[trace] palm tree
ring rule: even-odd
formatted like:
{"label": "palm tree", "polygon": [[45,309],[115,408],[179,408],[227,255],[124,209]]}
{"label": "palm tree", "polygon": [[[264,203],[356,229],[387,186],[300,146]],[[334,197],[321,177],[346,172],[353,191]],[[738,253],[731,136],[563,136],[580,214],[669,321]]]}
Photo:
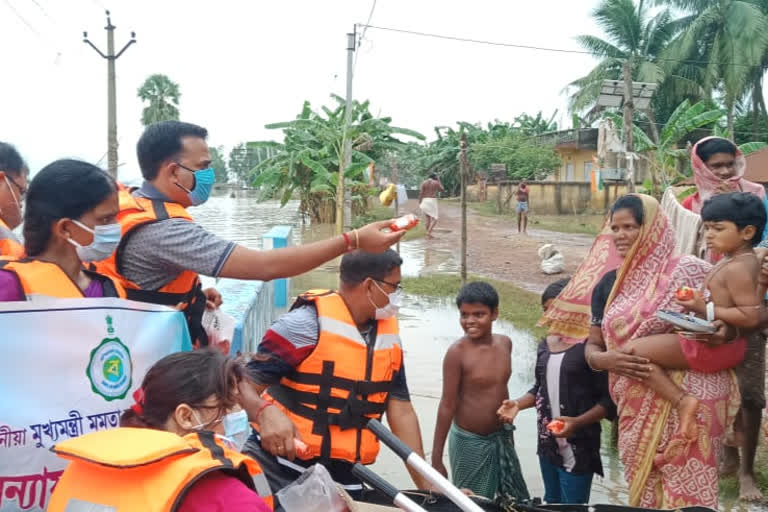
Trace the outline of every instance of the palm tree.
{"label": "palm tree", "polygon": [[[684,63],[694,61],[700,64],[703,89],[721,95],[725,105],[728,135],[733,139],[734,112],[738,101],[762,82],[762,65],[768,62],[765,57],[768,46],[768,18],[761,10],[762,1],[734,0],[656,0],[656,4],[671,5],[683,10],[687,15],[679,20],[684,29],[664,54],[666,58]],[[759,102],[762,96],[759,92],[754,99]]]}
{"label": "palm tree", "polygon": [[145,126],[159,121],[179,119],[179,109],[178,109],[180,94],[179,85],[171,80],[168,76],[161,74],[153,74],[146,79],[142,86],[138,89],[137,96],[144,102],[150,103],[142,110],[142,124]]}
{"label": "palm tree", "polygon": [[[763,53],[760,65],[750,73],[749,84],[748,86],[751,90],[748,95],[752,105],[752,133],[751,137],[757,137],[760,130],[761,119],[768,117],[768,112],[763,93],[764,76],[768,69],[768,48]],[[758,7],[768,20],[768,0],[751,0],[749,1]]]}
{"label": "palm tree", "polygon": [[[575,90],[568,100],[571,113],[579,113],[592,109],[592,119],[596,113],[594,107],[604,80],[621,78],[623,63],[629,60],[633,80],[658,84],[669,96],[673,90],[691,92],[697,89],[694,81],[679,75],[671,74],[669,67],[658,57],[680,29],[680,22],[673,19],[668,9],[664,9],[654,15],[649,11],[646,1],[640,0],[636,3],[632,0],[602,0],[592,13],[597,24],[607,36],[606,40],[589,34],[577,37],[578,43],[600,61],[588,74],[572,82],[565,90]],[[654,138],[659,139],[655,127],[655,117],[652,110],[649,114]]]}

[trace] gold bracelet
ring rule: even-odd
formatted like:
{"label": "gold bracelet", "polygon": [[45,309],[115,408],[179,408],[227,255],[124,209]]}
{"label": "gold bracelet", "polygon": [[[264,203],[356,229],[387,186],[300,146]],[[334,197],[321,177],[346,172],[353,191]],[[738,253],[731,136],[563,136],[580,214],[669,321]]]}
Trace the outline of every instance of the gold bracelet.
{"label": "gold bracelet", "polygon": [[360,247],[358,230],[354,228],[353,232],[354,232],[356,244],[355,249],[359,249]]}

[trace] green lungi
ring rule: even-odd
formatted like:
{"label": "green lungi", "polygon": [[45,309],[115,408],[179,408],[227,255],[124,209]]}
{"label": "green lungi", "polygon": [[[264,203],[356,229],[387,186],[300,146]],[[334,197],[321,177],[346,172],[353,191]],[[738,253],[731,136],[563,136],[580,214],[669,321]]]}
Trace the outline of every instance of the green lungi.
{"label": "green lungi", "polygon": [[497,496],[518,501],[529,499],[529,494],[522,473],[519,460],[515,450],[513,434],[514,426],[506,425],[498,431],[487,436],[482,436],[463,430],[454,423],[451,427],[449,435],[449,456],[452,480],[455,486],[472,490],[476,494],[493,500]]}

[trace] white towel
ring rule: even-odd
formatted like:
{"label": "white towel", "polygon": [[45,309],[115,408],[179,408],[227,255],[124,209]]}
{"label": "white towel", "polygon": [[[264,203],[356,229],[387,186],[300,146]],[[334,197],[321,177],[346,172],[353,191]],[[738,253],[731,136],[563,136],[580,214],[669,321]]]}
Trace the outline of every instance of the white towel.
{"label": "white towel", "polygon": [[438,219],[438,203],[437,198],[423,198],[420,204],[420,207],[423,213],[435,219]]}
{"label": "white towel", "polygon": [[678,202],[675,189],[670,186],[665,192],[661,204],[662,210],[667,216],[671,225],[675,230],[676,250],[679,254],[699,256],[697,243],[701,225],[701,220],[700,216],[686,209]]}

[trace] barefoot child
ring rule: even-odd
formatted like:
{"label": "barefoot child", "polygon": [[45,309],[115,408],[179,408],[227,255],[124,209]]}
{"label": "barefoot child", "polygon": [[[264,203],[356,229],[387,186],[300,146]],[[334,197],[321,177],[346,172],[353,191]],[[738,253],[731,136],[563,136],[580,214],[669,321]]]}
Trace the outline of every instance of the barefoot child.
{"label": "barefoot child", "polygon": [[450,429],[449,456],[453,483],[460,488],[468,488],[476,494],[492,499],[498,496],[520,500],[529,498],[514,445],[511,425],[503,426],[496,414],[497,406],[508,398],[507,384],[511,373],[511,340],[506,336],[492,333],[492,326],[498,315],[498,294],[490,284],[475,281],[463,286],[456,300],[460,313],[460,324],[466,334],[448,349],[443,362],[443,391],[439,407],[432,453],[432,466],[447,477],[447,472],[443,462],[443,448]]}
{"label": "barefoot child", "polygon": [[[585,344],[564,341],[560,336],[549,334],[539,344],[535,369],[535,383],[531,390],[516,400],[506,400],[498,410],[498,414],[502,421],[512,423],[520,410],[536,407],[538,431],[538,445],[537,449],[545,491],[544,499],[547,503],[578,504],[588,503],[594,474],[603,475],[600,453],[601,431],[600,419],[606,418],[613,419],[617,410],[610,397],[607,374],[593,372],[586,363],[584,354]],[[542,296],[542,306],[546,312],[551,304],[568,283],[567,278],[548,285]],[[555,432],[546,427],[555,419],[563,423],[563,429]]]}
{"label": "barefoot child", "polygon": [[694,292],[692,298],[677,301],[683,308],[711,321],[717,319],[736,329],[738,335],[732,343],[714,346],[685,337],[682,333],[661,334],[633,340],[629,346],[635,355],[651,360],[651,372],[647,382],[651,388],[677,408],[680,416],[680,430],[689,440],[697,437],[696,417],[699,399],[682,392],[663,369],[690,369],[706,373],[713,373],[735,367],[743,360],[746,348],[745,336],[759,325],[763,302],[758,295],[756,287],[760,266],[753,247],[759,243],[766,221],[766,213],[762,201],[755,195],[737,192],[714,196],[703,204],[701,215],[705,225],[707,248],[724,254],[724,258],[710,271],[705,280],[703,290]]}

